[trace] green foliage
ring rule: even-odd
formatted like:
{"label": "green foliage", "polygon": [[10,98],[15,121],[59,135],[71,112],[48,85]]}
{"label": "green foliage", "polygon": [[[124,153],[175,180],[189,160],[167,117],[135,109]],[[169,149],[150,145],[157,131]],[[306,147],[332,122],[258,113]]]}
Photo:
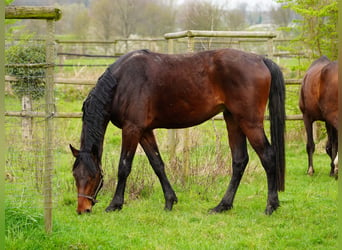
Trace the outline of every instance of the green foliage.
{"label": "green foliage", "polygon": [[18,232],[22,231],[31,230],[34,228],[40,228],[43,222],[43,218],[42,214],[38,213],[37,211],[33,211],[33,209],[28,210],[27,208],[21,207],[11,207],[6,203],[5,213],[6,217],[5,223],[6,227],[6,236],[8,237],[15,236]]}
{"label": "green foliage", "polygon": [[[45,67],[39,67],[21,66],[21,64],[36,64],[45,63],[45,46],[36,44],[28,44],[20,43],[20,44],[12,46],[6,50],[5,57],[6,63],[10,65],[6,69],[8,75],[14,76],[19,80],[12,82],[12,86],[16,94],[20,97],[24,96],[29,96],[34,99],[38,99],[44,95],[45,83]],[[15,66],[11,66],[11,64],[15,64]]]}
{"label": "green foliage", "polygon": [[325,55],[334,60],[336,59],[338,50],[337,45],[338,36],[337,31],[337,27],[338,11],[337,0],[326,0],[322,1],[314,0],[278,0],[278,2],[284,4],[282,8],[290,8],[301,17],[295,21],[293,27],[286,27],[286,30],[295,36],[289,46],[289,50],[300,51],[305,50],[311,60],[319,57]]}

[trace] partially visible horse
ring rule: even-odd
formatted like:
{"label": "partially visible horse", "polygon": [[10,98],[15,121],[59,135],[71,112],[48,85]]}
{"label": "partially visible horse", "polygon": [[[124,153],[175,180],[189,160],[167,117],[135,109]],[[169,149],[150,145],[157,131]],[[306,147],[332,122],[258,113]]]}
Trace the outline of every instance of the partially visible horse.
{"label": "partially visible horse", "polygon": [[[196,53],[172,55],[151,52],[147,50],[133,51],[121,57],[105,71],[83,104],[83,121],[80,151],[70,146],[73,155],[77,158],[72,168],[78,192],[78,213],[90,212],[103,182],[101,162],[104,136],[109,120],[122,130],[122,141],[118,172],[118,181],[115,194],[106,211],[121,210],[124,203],[124,193],[127,179],[130,173],[133,159],[138,143],[142,146],[152,167],[159,179],[164,193],[166,210],[171,210],[177,198],[166,175],[153,131],[157,128],[185,128],[199,124],[222,112],[226,123],[232,156],[233,174],[228,188],[221,202],[211,212],[221,212],[232,208],[235,195],[249,159],[247,151],[247,138],[259,157],[267,175],[268,195],[265,213],[270,214],[279,207],[278,191],[284,190],[285,168],[284,145],[285,109],[284,105],[285,91],[283,75],[279,67],[272,61],[262,56],[231,49],[223,49]],[[264,117],[267,101],[269,105],[271,130],[271,145],[266,137],[264,129]]]}
{"label": "partially visible horse", "polygon": [[310,176],[314,173],[313,158],[313,154],[315,150],[315,144],[313,138],[313,122],[319,120],[325,122],[328,138],[326,146],[326,151],[331,159],[331,164],[330,176],[337,175],[337,162],[338,140],[338,63],[335,61],[330,61],[327,57],[323,56],[322,57],[313,62],[306,73],[302,82],[299,105],[303,114],[303,118],[307,136],[307,143],[306,148],[308,156],[308,167],[307,172]]}

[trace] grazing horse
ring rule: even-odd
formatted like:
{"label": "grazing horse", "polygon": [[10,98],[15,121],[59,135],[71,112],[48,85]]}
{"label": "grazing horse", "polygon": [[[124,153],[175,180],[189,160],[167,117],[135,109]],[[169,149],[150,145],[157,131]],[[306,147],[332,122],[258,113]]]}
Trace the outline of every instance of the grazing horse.
{"label": "grazing horse", "polygon": [[312,127],[314,121],[320,120],[325,122],[328,138],[326,146],[326,151],[331,159],[331,164],[330,176],[337,175],[337,161],[338,139],[338,63],[335,61],[330,61],[327,57],[323,56],[312,63],[305,75],[303,79],[301,88],[299,106],[303,114],[303,118],[307,136],[307,143],[306,148],[308,156],[308,168],[307,172],[310,176],[314,173],[313,158],[313,154],[315,150]]}
{"label": "grazing horse", "polygon": [[[124,193],[127,179],[130,173],[133,159],[138,144],[140,143],[148,158],[151,165],[161,184],[165,200],[165,209],[170,211],[178,199],[166,175],[153,131],[156,127],[169,129],[184,128],[197,125],[222,112],[227,126],[229,142],[232,154],[233,174],[227,190],[221,202],[210,211],[215,213],[231,209],[233,205],[233,200],[248,161],[247,138],[258,155],[267,175],[268,195],[265,213],[270,214],[279,207],[278,192],[284,190],[285,161],[284,154],[285,89],[283,76],[279,67],[272,61],[262,56],[231,49],[223,49],[196,53],[172,55],[154,53],[147,50],[133,51],[121,57],[105,71],[89,94],[83,104],[83,121],[80,151],[69,145],[76,160],[73,166],[73,172],[78,192],[77,213],[90,212],[96,201],[96,196],[103,183],[101,164],[104,136],[109,121],[122,130],[122,141],[118,172],[118,181],[114,197],[105,211],[121,210],[124,203]],[[271,130],[271,144],[267,139],[264,129],[264,117],[267,101],[269,105]]]}

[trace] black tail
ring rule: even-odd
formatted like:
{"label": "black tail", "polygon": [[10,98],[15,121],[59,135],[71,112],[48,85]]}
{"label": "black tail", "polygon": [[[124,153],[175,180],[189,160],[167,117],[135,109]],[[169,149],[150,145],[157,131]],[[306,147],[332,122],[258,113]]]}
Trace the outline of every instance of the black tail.
{"label": "black tail", "polygon": [[283,75],[278,65],[271,60],[264,57],[264,62],[268,68],[271,74],[271,84],[269,98],[269,113],[270,117],[271,137],[271,143],[275,153],[277,174],[277,186],[279,191],[285,191],[285,144],[284,140],[285,126],[285,84],[284,80]]}

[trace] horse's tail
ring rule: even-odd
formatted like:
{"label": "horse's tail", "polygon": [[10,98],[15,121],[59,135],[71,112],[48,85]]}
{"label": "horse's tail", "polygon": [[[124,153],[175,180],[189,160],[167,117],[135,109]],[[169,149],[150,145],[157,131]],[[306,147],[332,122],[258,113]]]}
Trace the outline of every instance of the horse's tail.
{"label": "horse's tail", "polygon": [[268,106],[269,110],[271,133],[271,144],[275,153],[276,174],[277,178],[277,187],[279,191],[285,191],[285,144],[284,140],[285,126],[285,84],[284,80],[283,75],[278,65],[271,60],[264,57],[264,62],[268,68],[271,74],[271,84],[269,96],[269,102]]}

